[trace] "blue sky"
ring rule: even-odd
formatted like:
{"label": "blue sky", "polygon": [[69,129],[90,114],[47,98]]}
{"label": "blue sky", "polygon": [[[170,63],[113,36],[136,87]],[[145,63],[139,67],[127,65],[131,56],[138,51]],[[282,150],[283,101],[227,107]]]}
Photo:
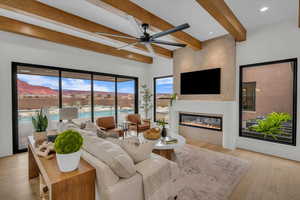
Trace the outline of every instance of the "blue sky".
{"label": "blue sky", "polygon": [[[48,87],[55,90],[58,90],[58,77],[42,76],[34,75],[18,74],[18,79],[28,83],[28,84],[38,86],[43,86]],[[75,79],[67,78],[63,78],[62,83],[63,89],[71,90],[86,91],[90,90],[90,80]],[[157,93],[173,93],[173,80],[172,76],[167,78],[157,79],[156,89]],[[107,81],[94,81],[94,91],[113,92],[116,83]],[[118,82],[118,92],[125,93],[134,93],[134,81]]]}
{"label": "blue sky", "polygon": [[[18,74],[18,79],[28,83],[28,84],[38,86],[43,86],[48,87],[55,90],[58,90],[59,85],[58,84],[58,77],[42,76],[34,75]],[[69,90],[88,91],[91,89],[90,82],[90,80],[75,79],[67,78],[63,78],[62,81],[62,85],[63,89]],[[114,82],[104,81],[94,81],[94,91],[113,92],[115,89],[115,84]],[[118,92],[123,93],[134,93],[134,81],[132,80],[133,81],[119,82],[118,85]]]}
{"label": "blue sky", "polygon": [[173,93],[173,77],[170,77],[166,78],[156,79],[156,92],[159,93]]}

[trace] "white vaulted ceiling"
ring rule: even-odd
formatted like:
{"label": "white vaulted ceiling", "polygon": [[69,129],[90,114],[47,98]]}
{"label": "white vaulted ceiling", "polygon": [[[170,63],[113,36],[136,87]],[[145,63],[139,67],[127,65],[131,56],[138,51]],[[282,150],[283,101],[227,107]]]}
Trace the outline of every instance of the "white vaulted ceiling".
{"label": "white vaulted ceiling", "polygon": [[[186,32],[198,40],[203,41],[229,33],[212,17],[194,0],[130,0],[135,3],[175,26],[185,23],[188,23],[192,26],[184,32]],[[263,25],[275,23],[288,18],[297,18],[298,14],[298,0],[225,0],[225,1],[235,14],[246,29],[252,29]],[[108,11],[85,0],[37,0],[40,2],[57,8],[67,12],[114,29],[130,35],[135,35],[135,27],[126,19],[114,13]],[[62,32],[68,33],[68,29],[65,27],[59,27],[59,25],[50,25],[49,22],[45,22],[41,19],[30,19],[30,16],[23,17],[22,14],[15,15],[11,14],[13,12],[7,12],[3,9],[0,9],[0,15],[1,15],[34,24]],[[103,39],[95,37],[87,36],[81,33],[77,33],[73,30],[69,30],[69,34],[88,39],[113,46],[118,47],[122,46],[121,42],[109,41],[103,41]],[[149,55],[147,52],[131,48],[126,49],[132,51],[145,55]],[[259,12],[259,9],[264,6],[270,7],[268,11],[263,13]],[[172,50],[177,48],[166,46],[162,47]],[[163,38],[169,40],[171,38]]]}
{"label": "white vaulted ceiling", "polygon": [[[289,19],[298,19],[299,0],[225,0],[225,1],[235,14],[243,25],[244,25],[246,29],[251,29],[260,27],[265,25],[277,23]],[[269,10],[265,12],[258,11],[263,7],[268,7]]]}

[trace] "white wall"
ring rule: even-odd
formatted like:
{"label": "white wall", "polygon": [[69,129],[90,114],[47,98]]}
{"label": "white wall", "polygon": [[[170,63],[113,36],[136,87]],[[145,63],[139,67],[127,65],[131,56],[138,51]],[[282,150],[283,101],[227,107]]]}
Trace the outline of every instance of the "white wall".
{"label": "white wall", "polygon": [[[149,68],[148,69],[148,80],[147,85],[151,90],[153,94],[154,89],[153,87],[154,85],[153,78],[156,77],[166,76],[173,75],[173,59],[169,59],[160,57],[156,57],[151,67]],[[150,116],[152,116],[152,120],[153,118],[153,109],[151,109]]]}
{"label": "white wall", "polygon": [[[248,30],[247,41],[237,44],[237,88],[236,95],[238,99],[238,84],[239,66],[242,65],[263,62],[293,58],[300,58],[300,31],[296,19],[293,19],[254,30]],[[300,116],[298,115],[297,127],[297,147],[292,146],[268,142],[236,136],[237,140],[237,147],[243,148],[255,151],[300,161]],[[299,113],[300,92],[298,92],[298,113]],[[300,74],[298,69],[298,91],[299,91]],[[238,120],[238,113],[236,113],[236,120]]]}
{"label": "white wall", "polygon": [[[0,31],[0,89],[1,93],[0,102],[0,157],[12,154],[12,105],[11,82],[11,61],[36,64],[68,68],[85,70],[108,73],[126,75],[138,77],[140,86],[143,84],[148,83],[153,78],[149,78],[148,73],[152,73],[152,65],[146,64],[96,53],[62,45],[14,34]],[[156,69],[172,68],[171,63],[159,59],[154,62],[153,67]]]}

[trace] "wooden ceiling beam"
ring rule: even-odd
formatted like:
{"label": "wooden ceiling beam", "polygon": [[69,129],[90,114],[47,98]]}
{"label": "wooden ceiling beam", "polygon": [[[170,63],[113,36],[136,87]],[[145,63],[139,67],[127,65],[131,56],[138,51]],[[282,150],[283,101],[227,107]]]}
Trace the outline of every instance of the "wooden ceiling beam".
{"label": "wooden ceiling beam", "polygon": [[232,11],[228,6],[224,0],[196,0],[204,9],[222,25],[235,39],[237,41],[245,41],[246,39],[247,32],[243,25],[242,25]]}
{"label": "wooden ceiling beam", "polygon": [[[155,15],[143,8],[134,3],[129,0],[88,0],[89,2],[101,7],[110,10],[108,11],[120,12],[116,14],[125,13],[131,16],[144,23],[147,23],[159,30],[164,31],[169,29],[174,28],[174,26],[166,21]],[[186,33],[182,31],[177,32],[173,33],[170,35],[178,42],[184,43],[188,45],[190,47],[196,50],[202,49],[201,48],[201,42],[197,39]]]}
{"label": "wooden ceiling beam", "polygon": [[[130,35],[121,32],[105,26],[93,22],[77,16],[58,9],[39,2],[34,0],[0,0],[0,8],[2,8],[33,17],[41,19],[55,23],[68,28],[72,28],[79,31],[96,36],[95,32],[102,32],[112,34],[120,35],[130,37]],[[173,58],[172,51],[164,48],[157,45],[152,45],[154,50],[158,55],[163,56],[167,58]],[[129,44],[136,41],[124,38],[104,36],[111,39]],[[138,44],[132,47],[148,52],[147,48],[143,44]]]}
{"label": "wooden ceiling beam", "polygon": [[153,64],[153,59],[150,57],[128,51],[124,50],[117,50],[116,48],[95,42],[77,37],[63,33],[62,33],[44,28],[26,23],[5,17],[0,16],[0,30],[10,32],[27,36],[57,43],[70,46],[92,51],[117,57],[123,58],[140,62],[144,63]]}

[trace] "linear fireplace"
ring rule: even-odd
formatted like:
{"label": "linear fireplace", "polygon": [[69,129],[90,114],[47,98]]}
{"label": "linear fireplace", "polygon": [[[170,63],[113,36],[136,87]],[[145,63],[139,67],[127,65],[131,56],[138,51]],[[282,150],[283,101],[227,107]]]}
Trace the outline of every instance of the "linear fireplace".
{"label": "linear fireplace", "polygon": [[192,127],[201,128],[219,131],[222,131],[222,117],[216,116],[211,116],[194,114],[180,113],[179,114],[179,121],[180,125],[184,126],[188,126]]}

